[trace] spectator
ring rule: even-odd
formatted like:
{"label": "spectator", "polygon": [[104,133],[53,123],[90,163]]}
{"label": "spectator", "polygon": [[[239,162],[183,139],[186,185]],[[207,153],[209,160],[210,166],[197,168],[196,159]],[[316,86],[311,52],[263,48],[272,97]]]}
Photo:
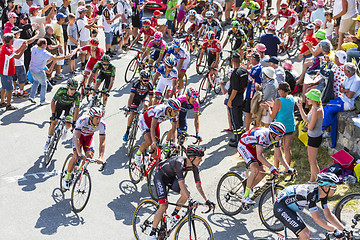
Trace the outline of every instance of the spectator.
{"label": "spectator", "polygon": [[319,43],[318,42],[314,34],[314,30],[315,26],[312,24],[308,24],[306,27],[306,32],[304,38],[302,42],[302,46],[300,50],[300,55],[299,53],[298,59],[300,60],[302,59],[304,64],[306,58],[308,58],[312,56],[311,52],[308,47],[307,44],[309,42],[313,45],[311,46],[315,46]]}
{"label": "spectator", "polygon": [[[45,28],[46,33],[44,37],[46,39],[47,43],[47,49],[52,55],[57,56],[64,56],[62,51],[63,47],[63,46],[57,38],[54,33],[53,27],[52,26],[48,24]],[[56,79],[61,80],[65,77],[61,74],[61,65],[56,64],[55,67],[55,72],[56,70],[55,77]],[[46,75],[50,81],[51,77],[51,73]],[[47,67],[50,68],[51,64],[50,62]],[[61,30],[63,29],[61,28],[60,28]]]}
{"label": "spectator", "polygon": [[165,13],[165,17],[167,21],[166,23],[167,27],[167,30],[168,36],[170,39],[171,41],[172,37],[172,31],[174,31],[174,22],[176,13],[176,9],[180,7],[180,6],[181,5],[177,4],[177,0],[168,0],[167,4],[167,8]]}
{"label": "spectator", "polygon": [[[27,47],[26,42],[23,42],[18,52],[19,53],[14,52],[13,44],[14,42],[14,35],[11,33],[5,33],[3,39],[4,39],[4,43],[1,48],[0,55],[0,75],[2,87],[1,88],[1,99],[0,106],[1,108],[6,107],[6,110],[16,110],[17,108],[11,105],[11,101],[13,89],[13,83],[12,85],[13,76],[15,73],[15,59],[19,59],[22,55]],[[5,101],[5,95],[6,97],[6,104]]]}
{"label": "spectator", "polygon": [[98,8],[99,0],[91,0],[93,1],[89,4],[92,6],[93,10],[92,12],[91,19],[93,19],[102,14],[102,11],[99,11],[99,6]]}
{"label": "spectator", "polygon": [[323,23],[323,21],[319,19],[315,19],[313,23],[315,25],[315,29],[314,29],[316,33],[320,28],[321,30]]}
{"label": "spectator", "polygon": [[22,5],[21,9],[21,13],[29,14],[29,11],[30,7],[36,7],[36,5],[34,5],[33,0],[26,0],[26,3],[23,5]]}
{"label": "spectator", "polygon": [[328,40],[332,40],[332,35],[334,30],[334,26],[333,13],[330,11],[326,11],[325,13],[325,17],[324,28],[326,32],[326,37]]}
{"label": "spectator", "polygon": [[325,20],[325,13],[324,4],[324,0],[317,0],[317,9],[311,13],[310,20],[310,22],[314,22],[317,19],[321,20],[324,24]]}
{"label": "spectator", "polygon": [[[130,43],[129,41],[131,32],[130,25],[131,21],[130,16],[132,15],[132,11],[131,4],[130,0],[119,0],[116,6],[117,10],[117,14],[118,12],[120,15],[121,21],[120,19],[122,32],[123,41],[124,45],[128,46]],[[155,10],[154,13],[154,17],[156,12],[160,12],[161,13],[159,10]]]}
{"label": "spectator", "polygon": [[271,58],[267,61],[268,66],[273,68],[275,72],[275,77],[278,84],[285,81],[285,72],[283,68],[281,67],[279,67],[279,62],[280,62],[278,58],[274,56],[273,57],[269,57]]}
{"label": "spectator", "polygon": [[14,0],[8,0],[7,2],[7,6],[3,9],[2,14],[2,28],[4,29],[5,26],[3,25],[9,21],[8,16],[9,13],[14,13],[18,15],[20,14],[20,5],[14,5]]}
{"label": "spectator", "polygon": [[45,68],[47,63],[53,61],[57,61],[62,60],[70,57],[70,55],[64,56],[55,56],[46,50],[47,46],[47,41],[45,38],[41,38],[37,41],[37,45],[33,47],[31,51],[32,55],[30,65],[30,71],[32,76],[34,80],[30,93],[29,100],[31,103],[36,104],[36,102],[34,98],[37,91],[39,85],[41,85],[40,96],[40,105],[44,105],[49,104],[46,100],[47,76],[46,78]]}
{"label": "spectator", "polygon": [[[30,19],[31,23],[35,23],[39,25],[39,38],[43,38],[45,35],[45,29],[44,25],[46,22],[50,22],[50,18],[56,8],[56,4],[55,3],[51,3],[42,9],[40,13],[39,11],[39,7],[30,7],[29,11],[30,13]],[[46,17],[42,17],[41,14],[45,13],[45,12],[50,9],[50,11]]]}
{"label": "spectator", "polygon": [[326,132],[324,132],[323,137],[328,137],[329,131],[328,133],[330,127],[331,135],[332,148],[335,148],[336,144],[337,136],[337,113],[343,111],[348,111],[354,109],[355,98],[360,95],[360,80],[356,73],[356,66],[352,63],[345,63],[344,67],[344,71],[346,78],[344,82],[340,87],[340,92],[343,93],[343,96],[335,98],[336,99],[330,101],[324,108],[324,119],[322,125],[322,130]]}
{"label": "spectator", "polygon": [[330,53],[332,49],[332,45],[330,41],[326,39],[326,35],[325,31],[321,30],[320,30],[316,32],[315,36],[318,43],[315,47],[311,42],[307,42],[306,44],[309,49],[309,50],[314,57],[316,57],[322,54],[328,54]]}
{"label": "spectator", "polygon": [[158,20],[163,13],[164,12],[158,11],[160,10],[155,10],[153,14],[153,15],[150,20],[151,20],[151,24],[150,26],[155,28],[157,31],[162,32],[163,36],[166,35],[166,28],[167,28],[166,24],[160,25],[159,23],[158,25]]}
{"label": "spectator", "polygon": [[[186,13],[196,5],[196,1],[186,0],[182,0],[180,4],[180,6],[178,12],[176,21],[176,25],[175,29],[178,30],[179,26],[181,26],[185,19],[186,15]],[[154,13],[155,15],[155,12]]]}
{"label": "spectator", "polygon": [[115,55],[110,51],[111,49],[111,45],[113,40],[113,36],[112,23],[117,19],[121,16],[120,15],[119,13],[115,15],[112,9],[112,8],[114,4],[113,0],[107,0],[107,6],[104,10],[102,15],[103,17],[103,22],[105,37],[106,49],[105,47],[106,53],[104,53],[110,56],[111,56]]}
{"label": "spectator", "polygon": [[[32,26],[29,22],[29,19],[27,14],[21,14],[19,18],[20,18],[19,28],[23,31],[20,32],[20,38],[25,40],[30,39],[34,37],[39,26],[36,23],[35,26],[34,31]],[[26,74],[28,71],[31,58],[31,47],[32,47],[34,43],[30,44],[29,44],[28,48],[25,50],[24,55],[24,63],[26,71]]]}
{"label": "spectator", "polygon": [[272,21],[269,26],[267,30],[268,30],[268,32],[262,35],[259,42],[265,45],[266,48],[265,53],[266,55],[273,56],[278,56],[278,47],[281,43],[281,39],[276,35],[276,28],[275,23],[276,22]]}
{"label": "spectator", "polygon": [[[231,20],[230,16],[230,12],[232,8],[234,1],[235,0],[225,0],[225,20],[224,25],[230,24]],[[204,4],[205,6],[205,1]],[[241,4],[240,5],[241,7]]]}
{"label": "spectator", "polygon": [[[24,87],[26,82],[27,82],[27,73],[24,64],[24,53],[19,59],[15,59],[15,74],[13,75],[14,95],[15,96],[22,97],[26,97],[29,95],[28,92],[24,91]],[[13,44],[14,52],[21,51],[21,47],[25,41],[28,46],[32,43],[37,39],[39,33],[36,31],[35,35],[30,39],[26,40],[24,39],[20,39],[21,34],[22,30],[15,26],[12,30],[12,32],[14,35],[14,42]],[[19,83],[19,87],[20,91],[18,92],[16,88],[16,79]]]}
{"label": "spectator", "polygon": [[143,0],[134,0],[132,6],[132,23],[133,27],[132,34],[133,38],[136,38],[137,34],[138,36],[138,31],[141,26],[141,19],[143,15],[143,10],[148,1],[149,0],[145,0],[143,3]]}
{"label": "spectator", "polygon": [[[79,14],[79,16],[77,20],[76,19],[76,24],[79,34],[80,47],[83,47],[89,45],[90,37],[90,31],[95,23],[89,24],[85,16],[87,10],[85,6],[81,6],[76,10]],[[81,64],[81,70],[84,70],[85,68],[86,63],[86,59],[88,59],[88,55],[86,51],[82,51],[80,52]]]}
{"label": "spectator", "polygon": [[318,89],[313,89],[306,94],[307,104],[313,106],[308,114],[305,113],[301,102],[298,102],[297,105],[300,111],[301,116],[304,122],[308,122],[307,126],[308,142],[307,149],[310,166],[311,173],[310,180],[307,182],[310,184],[315,184],[317,175],[320,171],[320,169],[317,160],[318,149],[321,144],[322,140],[322,124],[324,116],[324,112],[321,101],[321,93]]}
{"label": "spectator", "polygon": [[[61,49],[59,49],[59,56],[67,55],[65,53],[65,38],[64,40],[65,35],[63,31],[62,25],[65,24],[65,20],[67,17],[67,16],[60,12],[56,15],[57,21],[53,26],[53,32],[56,38],[60,44],[61,45]],[[66,77],[61,73],[62,69],[62,65],[64,65],[64,61],[58,61],[55,66],[55,69],[57,73],[55,77],[59,79],[62,80]]]}
{"label": "spectator", "polygon": [[[197,1],[197,3],[194,8],[194,10],[198,13],[196,14],[200,14],[204,11],[205,7],[205,0],[199,0],[201,1]],[[230,16],[230,12],[229,12],[229,16]],[[230,9],[229,11],[231,10],[231,7]],[[226,5],[226,2],[225,3]],[[225,15],[226,17],[226,14]]]}
{"label": "spectator", "polygon": [[[346,51],[349,52],[349,50],[354,51],[358,51],[358,50],[360,43],[360,28],[359,28],[356,35],[350,35],[346,37],[344,41],[345,43],[342,44],[341,48]],[[360,15],[358,15],[357,18],[353,18],[357,27],[359,27],[360,25]],[[351,57],[358,57],[357,54],[352,54],[352,56],[348,59],[351,59]]]}
{"label": "spectator", "polygon": [[14,12],[10,12],[8,15],[8,17],[9,21],[5,23],[4,28],[5,26],[4,30],[4,34],[7,33],[11,33],[12,28],[14,27],[17,20],[18,14],[17,16]]}
{"label": "spectator", "polygon": [[[83,9],[80,7],[85,7],[86,3],[85,5],[85,0],[79,0],[78,3],[78,8],[76,10],[76,14],[75,12],[76,18],[79,18],[80,15],[79,8]],[[102,11],[99,13],[102,14]]]}
{"label": "spectator", "polygon": [[[68,30],[68,35],[69,41],[68,39],[69,48],[69,52],[70,54],[72,50],[74,50],[80,45],[78,37],[78,33],[77,28],[75,23],[76,19],[76,17],[74,14],[70,13],[68,17],[69,21]],[[75,53],[71,58],[69,61],[69,66],[70,72],[73,76],[75,73],[75,59],[77,58],[77,54]]]}
{"label": "spectator", "polygon": [[[58,10],[58,14],[61,13],[65,15],[65,22],[61,25],[63,29],[63,40],[64,52],[65,56],[67,52],[67,47],[65,47],[69,45],[67,44],[68,40],[68,35],[67,28],[69,23],[68,16],[70,14],[69,10],[69,6],[71,2],[71,0],[63,0],[63,4],[62,5]],[[54,30],[55,34],[56,34],[55,28]]]}
{"label": "spectator", "polygon": [[291,93],[292,94],[294,94],[302,91],[300,84],[300,81],[296,80],[298,79],[300,75],[293,69],[293,65],[291,61],[287,60],[283,62],[282,67],[284,68],[285,72],[285,82],[286,82],[290,85]]}
{"label": "spectator", "polygon": [[347,55],[344,51],[336,51],[335,56],[335,67],[333,71],[334,73],[334,94],[335,98],[341,97],[344,95],[343,94],[340,90],[340,88],[344,83],[346,76],[344,69],[344,64],[346,63]]}
{"label": "spectator", "polygon": [[[290,93],[290,86],[287,82],[283,82],[279,84],[278,91],[280,97],[275,100],[275,101],[270,103],[266,102],[262,106],[267,109],[269,113],[271,118],[276,122],[280,122],[284,124],[286,128],[286,132],[283,138],[282,143],[284,150],[285,155],[285,159],[290,166],[292,156],[291,149],[291,143],[292,135],[295,130],[295,123],[294,108],[295,104],[294,99]],[[279,167],[279,162],[277,158],[275,158],[274,166],[277,168]]]}
{"label": "spectator", "polygon": [[258,54],[259,54],[260,58],[260,63],[263,67],[267,67],[267,61],[268,61],[270,57],[267,55],[265,55],[266,47],[264,44],[260,43],[257,43],[255,47]]}
{"label": "spectator", "polygon": [[244,66],[240,66],[240,55],[236,53],[233,54],[232,62],[234,69],[231,75],[230,80],[230,86],[228,91],[229,97],[227,104],[230,113],[234,138],[230,140],[229,146],[233,147],[237,147],[241,135],[243,131],[243,106],[244,100],[243,94],[245,91],[247,84],[248,76],[248,72]]}

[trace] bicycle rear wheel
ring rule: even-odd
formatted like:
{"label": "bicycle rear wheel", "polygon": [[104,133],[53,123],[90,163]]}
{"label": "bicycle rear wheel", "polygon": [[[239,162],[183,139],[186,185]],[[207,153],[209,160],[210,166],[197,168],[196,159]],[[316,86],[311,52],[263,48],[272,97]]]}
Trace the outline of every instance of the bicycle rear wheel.
{"label": "bicycle rear wheel", "polygon": [[216,195],[218,204],[220,208],[226,215],[233,216],[239,213],[242,209],[242,201],[241,203],[242,196],[245,190],[246,184],[246,180],[243,179],[238,173],[234,172],[228,172],[221,178],[218,184],[217,189]]}
{"label": "bicycle rear wheel", "polygon": [[91,190],[91,179],[89,174],[87,170],[85,170],[82,175],[79,175],[75,181],[73,187],[71,194],[71,203],[73,211],[77,213],[82,211],[85,207],[88,202],[90,196]]}
{"label": "bicycle rear wheel", "polygon": [[140,182],[143,176],[142,172],[141,167],[136,165],[135,162],[135,155],[138,150],[140,146],[138,145],[136,145],[131,152],[132,154],[130,155],[129,162],[129,175],[132,183],[136,184]]}
{"label": "bicycle rear wheel", "polygon": [[258,208],[259,212],[259,216],[261,221],[268,230],[276,232],[284,229],[284,227],[283,223],[274,216],[274,204],[276,200],[276,196],[285,188],[283,186],[277,185],[274,186],[274,192],[273,190],[271,184],[262,194],[259,201],[259,205]]}
{"label": "bicycle rear wheel", "polygon": [[177,228],[175,232],[175,240],[191,239],[202,240],[202,239],[209,240],[213,240],[213,233],[209,224],[203,218],[196,215],[192,215],[194,216],[191,216],[191,227],[188,226],[189,222],[189,218],[187,217],[182,220]]}
{"label": "bicycle rear wheel", "polygon": [[208,73],[203,79],[200,84],[199,89],[199,103],[202,104],[204,103],[207,96],[211,89],[211,86],[208,79],[209,75]]}
{"label": "bicycle rear wheel", "polygon": [[[351,226],[353,225],[352,220],[360,214],[360,193],[354,193],[346,196],[342,198],[336,206],[335,209],[335,216],[342,222],[346,229],[352,229]],[[354,235],[360,236],[359,235],[360,230],[358,228],[356,233],[354,231]]]}
{"label": "bicycle rear wheel", "polygon": [[293,47],[287,49],[286,52],[290,58],[296,55],[297,55],[297,54],[300,49],[300,37],[294,37],[294,40]]}
{"label": "bicycle rear wheel", "polygon": [[159,207],[159,205],[154,201],[149,199],[141,202],[137,207],[133,215],[132,222],[133,231],[134,235],[137,240],[146,240],[152,229],[152,224],[154,217],[155,214]]}
{"label": "bicycle rear wheel", "polygon": [[[60,188],[63,192],[63,189],[62,182],[65,177],[67,173],[68,165],[73,156],[73,153],[70,153],[66,158],[62,168],[62,170],[60,174]],[[70,181],[72,181],[73,173],[70,178]]]}
{"label": "bicycle rear wheel", "polygon": [[137,71],[138,67],[137,61],[136,57],[132,59],[128,65],[125,71],[125,82],[128,83],[132,81]]}

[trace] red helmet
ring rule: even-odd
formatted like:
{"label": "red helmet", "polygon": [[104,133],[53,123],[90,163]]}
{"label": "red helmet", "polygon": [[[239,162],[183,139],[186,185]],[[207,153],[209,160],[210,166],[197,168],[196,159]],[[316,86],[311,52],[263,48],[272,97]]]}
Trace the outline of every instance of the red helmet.
{"label": "red helmet", "polygon": [[151,23],[149,19],[146,19],[142,21],[142,25],[145,26],[150,26]]}
{"label": "red helmet", "polygon": [[208,31],[206,34],[206,39],[209,40],[214,40],[216,35],[215,34],[213,31]]}
{"label": "red helmet", "polygon": [[90,40],[90,44],[94,46],[98,46],[99,44],[99,40],[97,38],[93,38]]}

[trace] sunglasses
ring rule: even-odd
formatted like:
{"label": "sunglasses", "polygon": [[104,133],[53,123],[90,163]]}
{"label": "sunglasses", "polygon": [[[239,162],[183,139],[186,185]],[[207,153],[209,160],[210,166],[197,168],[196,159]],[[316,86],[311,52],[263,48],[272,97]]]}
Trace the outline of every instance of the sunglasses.
{"label": "sunglasses", "polygon": [[21,20],[28,20],[28,18],[24,18]]}
{"label": "sunglasses", "polygon": [[174,46],[174,48],[180,48],[180,46]]}
{"label": "sunglasses", "polygon": [[338,186],[336,185],[332,187],[329,187],[330,190],[336,191],[336,190]]}
{"label": "sunglasses", "polygon": [[149,79],[142,79],[142,81],[146,83],[147,82],[149,82]]}
{"label": "sunglasses", "polygon": [[105,64],[106,63],[102,63],[103,66],[109,66],[109,63]]}
{"label": "sunglasses", "polygon": [[173,66],[167,65],[166,64],[166,68],[173,68]]}
{"label": "sunglasses", "polygon": [[212,17],[207,17],[207,19],[212,19]]}
{"label": "sunglasses", "polygon": [[160,39],[158,40],[154,39],[155,42],[160,42],[161,40]]}
{"label": "sunglasses", "polygon": [[76,91],[78,89],[74,88],[68,88],[72,91]]}
{"label": "sunglasses", "polygon": [[89,46],[92,48],[96,48],[96,46],[91,46],[93,45]]}

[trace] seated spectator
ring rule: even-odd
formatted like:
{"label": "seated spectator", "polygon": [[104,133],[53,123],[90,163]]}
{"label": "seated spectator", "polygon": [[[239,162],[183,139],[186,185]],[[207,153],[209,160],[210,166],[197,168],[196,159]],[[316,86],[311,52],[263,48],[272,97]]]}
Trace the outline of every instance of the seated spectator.
{"label": "seated spectator", "polygon": [[343,96],[335,98],[336,99],[330,101],[324,108],[324,119],[322,125],[322,130],[326,132],[324,132],[323,137],[328,137],[330,128],[331,136],[332,148],[335,148],[337,139],[337,113],[343,111],[349,111],[354,109],[355,98],[360,95],[360,79],[356,73],[356,66],[352,63],[345,63],[344,67],[344,71],[346,78],[344,82],[340,87],[340,92],[343,93]]}
{"label": "seated spectator", "polygon": [[[46,22],[50,22],[50,18],[53,13],[56,9],[56,4],[54,3],[52,3],[46,6],[39,12],[39,7],[30,7],[29,11],[30,13],[30,19],[31,23],[35,23],[39,25],[39,38],[43,38],[45,35],[45,26]],[[46,17],[42,17],[41,15],[47,11],[50,9],[50,11]]]}
{"label": "seated spectator", "polygon": [[300,50],[300,55],[299,53],[298,59],[300,60],[302,59],[304,64],[306,58],[308,58],[312,56],[312,53],[311,53],[307,44],[309,42],[314,46],[315,46],[319,43],[318,42],[314,34],[314,30],[315,26],[312,24],[308,24],[306,27],[306,31],[305,36],[302,42],[302,46]]}
{"label": "seated spectator", "polygon": [[262,35],[259,42],[265,45],[266,48],[265,53],[266,55],[273,56],[278,56],[278,50],[279,44],[280,46],[282,42],[281,40],[276,34],[276,26],[274,21],[272,21],[269,25],[268,29],[267,30],[268,32]]}
{"label": "seated spectator", "polygon": [[285,72],[285,82],[287,82],[290,86],[292,96],[293,95],[297,93],[302,91],[302,87],[300,84],[300,80],[298,83],[299,75],[300,77],[299,73],[295,71],[292,62],[289,60],[287,60],[283,62],[282,67],[284,68]]}
{"label": "seated spectator", "polygon": [[273,68],[274,69],[277,83],[280,83],[285,81],[285,72],[283,68],[279,66],[279,62],[280,62],[278,58],[274,56],[272,56],[267,62],[268,66]]}

